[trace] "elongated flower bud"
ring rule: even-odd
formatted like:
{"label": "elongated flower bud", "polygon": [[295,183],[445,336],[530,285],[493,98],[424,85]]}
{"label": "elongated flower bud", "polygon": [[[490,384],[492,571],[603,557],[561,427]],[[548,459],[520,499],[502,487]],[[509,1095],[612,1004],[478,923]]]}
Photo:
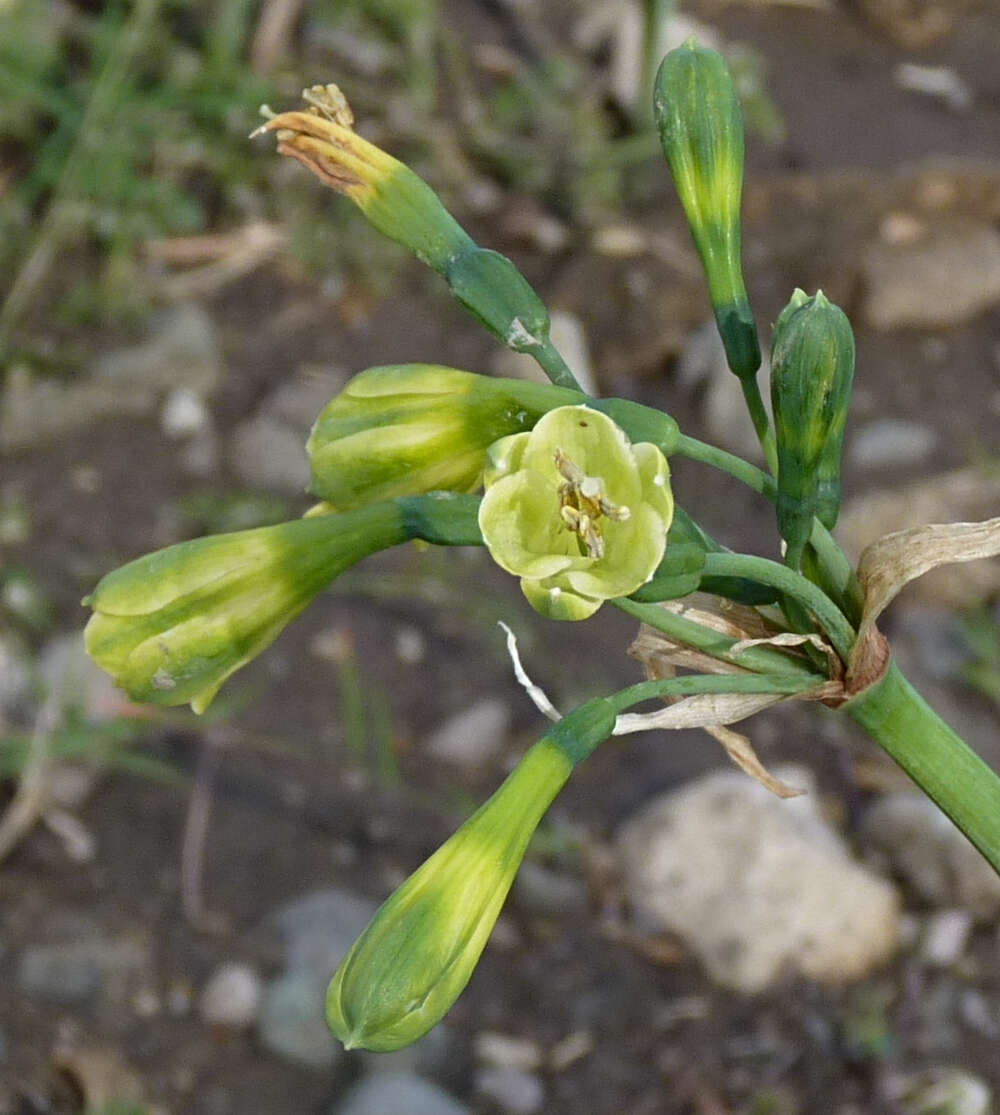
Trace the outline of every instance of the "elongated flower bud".
{"label": "elongated flower bud", "polygon": [[389,498],[437,490],[471,492],[481,481],[488,447],[499,438],[531,428],[547,410],[583,399],[573,390],[528,381],[488,377],[441,366],[410,364],[371,368],[359,374],[323,409],[313,428],[307,447],[313,471],[310,492],[341,510]]}
{"label": "elongated flower bud", "polygon": [[739,100],[725,61],[717,52],[698,46],[694,39],[665,55],[655,80],[654,107],[663,147],[706,274],[710,297],[731,370],[743,379],[754,376],[760,364],[759,343],[742,276],[740,211],[744,160],[744,134]]}
{"label": "elongated flower bud", "polygon": [[444,844],[388,898],[342,962],[328,987],[326,1013],[329,1026],[347,1048],[394,1051],[421,1038],[442,1018],[467,985],[498,916],[537,825],[576,764],[611,733],[616,717],[607,702],[595,699],[558,723],[531,749],[492,797]]}
{"label": "elongated flower bud", "polygon": [[383,503],[346,514],[319,517],[184,542],[143,557],[105,576],[85,602],[94,610],[85,632],[86,651],[135,701],[161,705],[190,703],[195,712],[203,713],[226,678],[265,649],[294,617],[344,569],[371,553],[408,538],[398,507]]}
{"label": "elongated flower bud", "polygon": [[546,307],[512,262],[498,252],[479,248],[449,213],[429,185],[404,164],[357,134],[353,128],[353,116],[340,90],[334,84],[303,90],[310,109],[273,115],[259,131],[276,132],[279,152],[302,163],[326,184],[353,200],[376,229],[399,243],[446,279],[455,297],[507,346],[517,351],[530,352],[546,348],[551,323]]}
{"label": "elongated flower bud", "polygon": [[376,229],[413,252],[423,262],[443,275],[451,258],[475,247],[470,237],[450,215],[432,189],[407,166],[353,131],[353,115],[335,84],[304,90],[303,97],[311,104],[309,110],[284,113],[271,117],[259,131],[277,132],[279,152],[299,161],[329,186],[353,200]]}
{"label": "elongated flower bud", "polygon": [[778,490],[777,509],[779,529],[791,552],[799,553],[809,536],[822,491],[824,522],[834,522],[839,501],[839,472],[842,443],[853,378],[855,350],[852,331],[847,316],[819,292],[811,299],[798,289],[776,323],[772,348],[771,387],[778,455]]}

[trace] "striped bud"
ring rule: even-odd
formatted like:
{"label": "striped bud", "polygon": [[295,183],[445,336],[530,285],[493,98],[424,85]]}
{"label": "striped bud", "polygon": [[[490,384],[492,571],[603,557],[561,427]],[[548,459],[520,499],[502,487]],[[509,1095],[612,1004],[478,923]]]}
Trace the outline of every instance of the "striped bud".
{"label": "striped bud", "polygon": [[705,270],[710,297],[731,370],[743,379],[755,376],[760,364],[759,343],[742,276],[740,211],[744,160],[744,137],[741,110],[733,82],[724,59],[714,51],[699,46],[693,39],[665,56],[655,79],[654,107],[663,149]]}
{"label": "striped bud", "polygon": [[439,490],[470,492],[481,483],[488,447],[502,437],[530,429],[549,409],[582,401],[580,393],[547,384],[483,376],[442,366],[411,364],[371,368],[352,378],[343,391],[327,404],[316,421],[307,445],[312,471],[310,492],[340,510],[399,496]]}
{"label": "striped bud", "polygon": [[841,449],[853,378],[855,352],[853,334],[847,316],[820,292],[811,298],[798,289],[776,323],[772,345],[771,388],[778,456],[778,490],[777,509],[779,529],[791,552],[799,555],[811,533],[813,515],[820,515],[825,524],[833,525],[839,505]]}

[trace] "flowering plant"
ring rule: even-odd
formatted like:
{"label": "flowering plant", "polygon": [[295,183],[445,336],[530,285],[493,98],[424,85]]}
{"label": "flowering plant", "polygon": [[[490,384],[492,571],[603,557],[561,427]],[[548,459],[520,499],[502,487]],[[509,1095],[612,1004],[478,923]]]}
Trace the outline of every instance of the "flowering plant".
{"label": "flowering plant", "polygon": [[[136,699],[205,708],[227,676],[265,648],[334,576],[369,553],[413,538],[439,545],[485,545],[498,565],[518,578],[531,606],[555,620],[582,620],[608,602],[644,625],[634,648],[648,680],[587,702],[563,718],[528,680],[512,648],[517,673],[552,726],[493,797],[387,901],[340,966],[329,988],[328,1021],[345,1043],[385,1051],[412,1042],[442,1017],[470,977],[535,827],[572,770],[611,734],[699,726],[716,735],[739,765],[783,797],[795,792],[772,776],[731,724],[784,699],[819,700],[852,716],[942,808],[1000,871],[1000,780],[913,690],[895,664],[875,620],[904,583],[936,565],[1000,553],[1000,522],[922,526],[879,540],[853,569],[829,532],[837,519],[841,444],[854,370],[854,343],[847,317],[823,296],[796,291],[776,326],[772,345],[774,426],[763,405],[757,379],[761,348],[741,273],[739,212],[743,167],[743,133],[736,93],[722,58],[692,42],[666,56],[656,79],[655,104],[664,149],[692,230],[731,370],[738,376],[769,471],[682,433],[670,415],[628,400],[588,397],[551,340],[547,309],[509,259],[475,244],[413,171],[356,134],[347,104],[335,86],[307,89],[308,110],[271,115],[261,130],[276,134],[280,148],[356,203],[375,227],[411,250],[445,280],[455,297],[506,345],[534,357],[551,384],[506,381],[424,364],[363,371],[322,411],[309,442],[313,493],[323,501],[301,522],[176,545],[109,574],[95,589],[87,641],[92,656]],[[715,541],[670,495],[668,459],[675,454],[725,472],[775,503],[783,560],[732,552]],[[650,699],[667,703],[651,713],[630,711]]]}

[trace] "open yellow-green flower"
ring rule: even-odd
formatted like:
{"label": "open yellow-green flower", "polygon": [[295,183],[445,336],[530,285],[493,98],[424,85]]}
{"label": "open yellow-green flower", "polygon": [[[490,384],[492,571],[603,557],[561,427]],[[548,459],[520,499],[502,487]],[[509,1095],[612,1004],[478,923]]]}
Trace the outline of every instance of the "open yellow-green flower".
{"label": "open yellow-green flower", "polygon": [[629,595],[650,579],[662,559],[673,512],[668,465],[661,451],[650,443],[631,444],[622,430],[608,417],[586,406],[564,406],[548,412],[531,431],[500,439],[489,450],[479,522],[485,544],[500,567],[521,578],[522,591],[535,609],[549,618],[579,620],[594,614],[604,600]]}

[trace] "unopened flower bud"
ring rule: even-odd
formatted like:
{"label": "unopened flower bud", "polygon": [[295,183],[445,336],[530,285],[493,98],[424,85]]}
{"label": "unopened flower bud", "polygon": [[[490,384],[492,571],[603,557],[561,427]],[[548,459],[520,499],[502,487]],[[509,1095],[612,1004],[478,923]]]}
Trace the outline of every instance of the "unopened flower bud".
{"label": "unopened flower bud", "polygon": [[616,717],[606,701],[594,700],[559,722],[530,750],[491,798],[444,844],[388,898],[337,969],[327,992],[326,1017],[330,1027],[347,1048],[394,1051],[421,1038],[442,1018],[467,985],[495,923],[537,825],[576,764],[611,733]]}
{"label": "unopened flower bud", "polygon": [[134,701],[162,705],[190,703],[195,712],[204,712],[225,679],[264,650],[296,615],[343,570],[371,553],[406,539],[398,507],[385,503],[341,515],[328,515],[180,543],[136,560],[105,576],[86,601],[94,611],[84,634],[88,653]]}
{"label": "unopened flower bud", "polygon": [[359,374],[320,413],[307,444],[312,470],[310,492],[340,510],[394,497],[438,490],[469,492],[481,483],[488,447],[502,437],[529,429],[550,409],[582,399],[579,393],[547,384],[483,376],[441,366],[411,364],[371,368]]}
{"label": "unopened flower bud", "polygon": [[740,211],[744,160],[744,134],[739,100],[725,61],[717,52],[699,46],[693,39],[665,55],[655,81],[654,106],[662,144],[706,274],[710,297],[731,370],[743,379],[754,376],[760,364],[759,343],[742,276]]}
{"label": "unopened flower bud", "polygon": [[778,456],[778,490],[777,509],[779,529],[790,550],[799,553],[810,535],[814,515],[819,515],[826,526],[834,524],[839,506],[841,450],[853,378],[855,351],[853,334],[847,316],[820,292],[811,298],[798,289],[776,323],[772,347],[771,388]]}

